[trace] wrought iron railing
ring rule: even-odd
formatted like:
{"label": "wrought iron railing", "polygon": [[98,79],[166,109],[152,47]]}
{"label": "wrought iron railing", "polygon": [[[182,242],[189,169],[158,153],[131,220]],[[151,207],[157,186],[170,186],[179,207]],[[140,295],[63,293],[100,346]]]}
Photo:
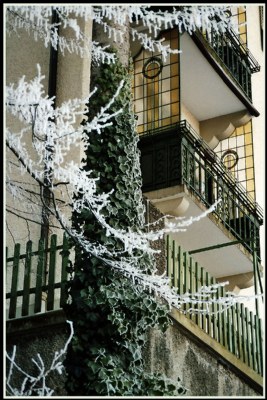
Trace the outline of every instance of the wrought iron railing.
{"label": "wrought iron railing", "polygon": [[202,30],[201,34],[209,45],[215,52],[220,59],[230,72],[235,81],[242,90],[247,96],[251,100],[252,95],[251,90],[251,74],[260,71],[260,66],[244,43],[242,43],[238,36],[232,29],[227,30],[224,34],[217,32],[212,28],[209,32]]}
{"label": "wrought iron railing", "polygon": [[246,45],[241,39],[233,30],[234,29],[228,29],[225,34],[229,38],[231,42],[233,47],[242,54],[245,55],[247,62],[249,62],[249,66],[251,71],[251,73],[259,72],[261,67]]}
{"label": "wrought iron railing", "polygon": [[157,132],[148,132],[140,137],[141,161],[141,166],[143,177],[143,191],[145,192],[173,186],[183,184],[204,204],[209,207],[217,200],[221,200],[213,214],[217,217],[221,224],[229,230],[237,239],[242,241],[244,246],[252,255],[256,246],[258,256],[260,257],[259,236],[259,228],[263,221],[263,211],[221,161],[218,157],[190,126],[187,121],[183,120],[179,124]]}

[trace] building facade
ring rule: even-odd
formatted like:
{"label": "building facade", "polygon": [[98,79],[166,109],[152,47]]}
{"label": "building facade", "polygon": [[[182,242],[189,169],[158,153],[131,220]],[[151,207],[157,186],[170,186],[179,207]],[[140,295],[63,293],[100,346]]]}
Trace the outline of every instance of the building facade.
{"label": "building facade", "polygon": [[[219,35],[215,32],[196,32],[191,35],[187,33],[178,34],[176,28],[161,34],[172,48],[181,48],[181,54],[169,56],[164,62],[160,53],[150,53],[141,49],[134,58],[135,72],[134,82],[135,108],[138,123],[137,128],[140,135],[141,162],[143,174],[143,189],[145,194],[163,213],[180,217],[196,216],[219,199],[221,200],[211,218],[200,222],[181,235],[177,239],[186,250],[194,252],[194,258],[207,268],[217,279],[229,280],[232,290],[236,287],[241,289],[253,285],[253,265],[251,257],[255,249],[260,261],[260,229],[264,215],[256,200],[263,197],[262,188],[264,176],[256,164],[258,143],[263,140],[262,127],[259,120],[263,118],[263,111],[258,90],[264,72],[246,45],[250,34],[256,45],[257,56],[262,60],[259,10],[252,7],[233,7],[232,12],[233,18],[247,23],[238,34],[231,30],[225,35]],[[239,240],[237,245],[223,247],[224,243]],[[196,252],[217,245],[218,249]],[[257,25],[258,39],[254,39]]]}
{"label": "building facade", "polygon": [[[229,281],[226,288],[237,293],[261,294],[264,262],[264,234],[263,230],[264,178],[264,80],[265,76],[264,55],[264,5],[231,6],[231,17],[239,24],[238,30],[229,30],[223,34],[213,31],[197,30],[190,35],[175,28],[162,31],[158,37],[172,48],[182,49],[180,54],[171,54],[165,59],[160,52],[149,52],[133,42],[131,49],[134,69],[133,78],[134,111],[136,116],[141,162],[144,195],[147,199],[147,216],[153,208],[169,219],[196,217],[217,203],[215,209],[204,218],[193,224],[184,232],[172,235],[171,240],[178,244],[190,257],[191,275],[197,277],[197,269],[193,270],[193,262],[202,266],[208,278],[201,283]],[[67,277],[62,272],[69,260],[63,256],[61,264],[54,264],[52,276],[49,272],[50,255],[42,279],[38,280],[38,256],[31,266],[31,282],[25,279],[26,274],[16,272],[22,254],[29,252],[26,242],[31,239],[36,250],[39,239],[44,238],[47,247],[54,245],[54,252],[60,250],[55,242],[50,242],[50,236],[56,232],[51,224],[44,229],[42,222],[42,203],[38,204],[32,215],[35,222],[16,216],[14,200],[7,192],[6,203],[9,210],[7,215],[6,245],[10,248],[7,260],[7,317],[8,323],[23,317],[57,309],[62,306],[61,283]],[[90,58],[80,58],[73,54],[62,55],[30,37],[26,32],[21,31],[19,37],[6,36],[6,84],[14,82],[23,74],[30,80],[36,75],[36,64],[40,64],[45,77],[45,90],[49,96],[56,96],[57,105],[68,98],[87,97],[90,85]],[[213,339],[218,341],[252,370],[246,376],[261,386],[262,368],[260,354],[262,335],[259,323],[255,321],[255,339],[258,351],[255,360],[251,348],[254,342],[249,339],[248,350],[237,348],[248,340],[249,330],[245,331],[233,346],[228,339],[223,342],[219,339],[219,322],[214,318],[205,323],[191,318],[191,322]],[[261,313],[262,307],[261,299],[249,305],[257,317]],[[179,272],[177,280],[181,290],[186,290],[186,273]],[[92,22],[82,22],[81,28],[89,38],[92,34]],[[15,242],[21,244],[16,257],[10,250]],[[82,147],[74,156],[77,161],[82,160]],[[25,301],[25,281],[28,286],[29,300]],[[173,280],[176,273],[171,267],[168,272]],[[41,297],[36,307],[37,285]],[[167,250],[168,261],[176,259]],[[242,324],[242,316],[248,315],[244,312],[236,322]],[[218,338],[210,333],[218,329]],[[246,323],[252,325],[252,314]],[[14,179],[18,179],[15,172],[10,171]],[[14,124],[8,115],[7,124]],[[207,328],[211,321],[216,328]],[[58,283],[57,290],[53,285],[53,280]],[[9,163],[11,156],[8,152],[6,158]],[[241,333],[233,323],[233,330]],[[33,182],[27,176],[29,187]],[[222,326],[231,326],[229,321]]]}

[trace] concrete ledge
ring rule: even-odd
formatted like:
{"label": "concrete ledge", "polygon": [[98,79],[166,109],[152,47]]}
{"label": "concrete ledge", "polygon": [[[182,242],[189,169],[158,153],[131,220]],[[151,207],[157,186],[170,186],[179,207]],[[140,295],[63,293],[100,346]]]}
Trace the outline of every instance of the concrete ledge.
{"label": "concrete ledge", "polygon": [[176,309],[173,309],[170,314],[173,320],[179,324],[179,329],[185,332],[188,337],[199,345],[203,348],[205,345],[205,350],[207,351],[217,358],[218,362],[232,370],[235,374],[244,380],[252,387],[260,393],[263,394],[263,378],[239,359],[231,353],[224,347],[214,339],[212,338],[201,329],[192,321]]}
{"label": "concrete ledge", "polygon": [[25,317],[19,318],[14,319],[6,321],[6,336],[7,344],[10,340],[14,341],[14,339],[19,338],[25,335],[29,336],[37,334],[41,332],[45,332],[51,329],[51,327],[57,327],[61,329],[61,330],[67,327],[66,321],[66,317],[64,312],[61,308],[60,310],[52,311],[47,312]]}

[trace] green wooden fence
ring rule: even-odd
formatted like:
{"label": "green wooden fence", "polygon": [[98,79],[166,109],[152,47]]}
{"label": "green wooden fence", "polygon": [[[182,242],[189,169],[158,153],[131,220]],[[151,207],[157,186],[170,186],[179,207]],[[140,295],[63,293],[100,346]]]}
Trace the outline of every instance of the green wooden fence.
{"label": "green wooden fence", "polygon": [[8,257],[8,248],[6,249],[7,285],[7,290],[6,294],[8,313],[8,319],[12,319],[21,316],[26,316],[37,313],[42,312],[42,299],[45,299],[45,311],[50,311],[55,309],[55,294],[57,294],[58,304],[57,308],[61,308],[66,300],[67,267],[69,262],[69,243],[67,237],[64,236],[62,245],[57,245],[57,235],[52,235],[50,239],[50,245],[47,249],[43,240],[39,240],[38,251],[32,251],[32,241],[28,241],[26,245],[26,254],[21,254],[20,248],[20,244],[15,244],[13,257]]}
{"label": "green wooden fence", "polygon": [[[51,235],[50,246],[46,248],[43,241],[39,241],[38,251],[32,251],[32,241],[28,242],[26,246],[26,254],[21,254],[19,244],[15,245],[13,257],[8,257],[8,248],[6,253],[7,276],[7,288],[6,292],[7,310],[7,318],[12,319],[61,308],[66,300],[66,283],[68,278],[67,267],[70,261],[70,248],[68,239],[64,236],[62,245],[57,245],[57,235]],[[192,313],[185,314],[204,331],[259,374],[263,375],[262,327],[260,319],[241,304],[237,304],[224,311],[216,314]],[[171,285],[177,288],[178,294],[195,293],[203,286],[207,286],[216,282],[214,278],[194,261],[174,240],[167,236],[166,244],[167,252],[167,273],[171,280]],[[218,298],[226,296],[225,289],[220,286],[214,295]],[[220,304],[212,304],[212,313],[219,311]],[[194,308],[195,304],[186,304],[183,311],[187,311],[190,307]],[[46,306],[42,310],[42,299],[45,294]]]}
{"label": "green wooden fence", "polygon": [[[183,306],[183,310],[186,316],[194,322],[205,332],[226,348],[230,352],[240,359],[259,374],[263,376],[262,326],[261,319],[246,308],[243,304],[237,303],[224,311],[222,311],[222,305],[212,303],[211,308],[212,313],[208,314],[201,312],[187,312],[189,309],[194,310],[194,308],[203,309],[204,305],[200,306],[196,304],[187,304]],[[167,275],[170,277],[172,286],[177,288],[177,294],[192,293],[196,293],[203,286],[208,286],[216,283],[216,280],[197,263],[192,258],[187,252],[183,251],[176,241],[169,236],[166,239],[167,263]],[[221,297],[227,297],[225,288],[220,286],[212,296],[218,299]]]}

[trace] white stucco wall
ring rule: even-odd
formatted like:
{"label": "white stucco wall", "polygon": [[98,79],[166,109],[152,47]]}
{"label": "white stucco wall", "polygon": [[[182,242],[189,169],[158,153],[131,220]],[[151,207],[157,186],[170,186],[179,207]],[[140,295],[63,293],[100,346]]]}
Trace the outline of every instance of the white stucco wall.
{"label": "white stucco wall", "polygon": [[[19,30],[18,35],[14,33],[10,36],[6,36],[5,47],[5,70],[6,84],[15,83],[24,75],[26,81],[33,79],[37,74],[37,69],[36,64],[41,65],[41,74],[46,76],[43,82],[45,93],[48,93],[50,55],[50,45],[47,49],[41,40],[35,41],[32,36],[27,33],[23,30]],[[56,106],[69,99],[80,98],[84,99],[88,96],[90,89],[90,70],[91,60],[89,56],[82,58],[75,53],[71,55],[67,50],[63,56],[60,50],[58,54],[57,71],[56,98]],[[28,218],[37,222],[37,224],[18,217],[10,213],[6,213],[6,217],[7,227],[5,237],[5,244],[9,249],[9,257],[13,256],[14,243],[21,243],[21,254],[25,254],[26,244],[28,240],[33,240],[33,251],[37,250],[40,237],[41,227],[41,212],[42,208],[41,205],[31,214],[27,214]],[[15,170],[11,172],[8,166],[5,171],[15,180],[29,183],[29,188],[38,192],[39,188],[35,181],[26,173],[22,175]],[[75,152],[72,151],[66,162],[72,161],[80,163],[83,153],[83,147],[80,142],[75,148]],[[13,210],[23,207],[23,200],[16,198],[12,198],[8,192],[5,198],[6,204]],[[16,119],[7,113],[6,120],[6,126],[12,128],[12,132],[18,132],[23,126]],[[80,27],[83,32],[90,40],[92,33],[92,25],[91,21],[79,21]],[[19,290],[23,288],[24,270],[23,259],[19,268],[18,284],[17,289]],[[8,263],[6,276],[7,284],[6,292],[10,291],[11,278],[13,269],[12,263]],[[34,160],[35,154],[32,148],[32,137],[30,133],[26,139],[26,147]],[[34,260],[32,267],[31,280],[31,287],[33,287],[36,276],[36,264]],[[16,159],[8,149],[5,154],[6,164],[11,160],[18,164]],[[62,238],[63,232],[58,229],[52,229],[48,232],[58,234],[58,244],[62,244]],[[56,282],[60,282],[61,266],[61,259],[58,258],[59,267],[56,272]],[[17,302],[17,316],[20,316],[22,300],[20,297]],[[30,305],[30,309],[33,309],[34,295],[31,295]],[[70,37],[72,32],[65,30],[64,35]],[[55,222],[51,220],[52,225]],[[81,122],[77,120],[77,124]],[[36,202],[40,201],[36,198]]]}
{"label": "white stucco wall", "polygon": [[181,120],[186,120],[199,135],[200,133],[200,123],[197,119],[188,109],[182,102],[181,105]]}
{"label": "white stucco wall", "polygon": [[[5,48],[6,58],[5,68],[6,74],[6,84],[15,83],[24,75],[27,81],[33,79],[37,73],[37,64],[41,65],[41,71],[45,78],[43,82],[45,91],[47,94],[48,88],[50,53],[50,47],[46,48],[41,40],[36,41],[27,33],[23,30],[19,30],[19,35],[14,34],[6,37],[6,44]],[[63,101],[76,98],[84,98],[89,95],[90,75],[90,57],[81,58],[77,53],[71,54],[66,50],[64,56],[60,51],[58,55],[57,77],[56,98],[56,105],[59,106]],[[13,246],[14,242],[20,242],[23,247],[26,241],[30,239],[38,240],[40,237],[40,225],[31,223],[27,227],[24,220],[16,217],[11,214],[7,214],[8,228],[6,234],[6,241],[8,246]],[[82,157],[83,147],[78,145],[74,154],[73,151],[67,161],[72,160],[79,163]],[[12,127],[13,131],[19,131],[21,124],[8,114],[6,120],[6,125]],[[92,27],[91,21],[85,22],[80,20],[80,26],[86,36],[90,39]],[[7,194],[6,202],[16,208],[17,199],[13,199]],[[31,149],[32,145],[32,139],[30,136],[27,140],[27,147],[34,158],[34,153]],[[33,180],[26,174],[22,178],[24,182],[29,181],[32,185]],[[40,211],[39,216],[35,214],[30,217],[40,223]],[[6,152],[6,161],[10,160],[10,151]],[[22,177],[18,174],[13,175],[14,179],[18,180]],[[72,33],[65,30],[64,34],[69,37]],[[9,173],[9,168],[5,171]]]}
{"label": "white stucco wall", "polygon": [[[49,57],[49,48],[45,48],[42,42],[34,40],[28,33],[23,30],[19,30],[18,35],[14,33],[10,36],[6,35],[5,52],[5,70],[6,84],[14,83],[16,85],[19,79],[24,75],[26,81],[33,79],[37,74],[37,64],[41,65],[41,72],[46,77],[43,83],[45,92],[47,93],[48,87]],[[7,246],[13,246],[14,242],[20,242],[25,248],[25,242],[31,238],[40,236],[40,225],[30,223],[27,227],[24,220],[11,214],[6,214],[8,228],[6,232]],[[21,128],[22,124],[8,114],[6,116],[6,126],[11,127],[14,132],[18,132]],[[11,175],[13,179],[26,181],[31,185],[35,183],[27,174],[23,175],[23,179],[13,168],[11,173],[8,167],[5,172]],[[18,199],[13,199],[7,194],[6,203],[16,210],[18,208]],[[40,223],[40,216],[33,213],[28,217]],[[31,149],[32,143],[32,138],[27,136],[27,148]],[[11,155],[10,151],[6,151],[6,161],[10,160]],[[14,156],[12,161],[16,162]],[[33,186],[28,186],[32,188]]]}

